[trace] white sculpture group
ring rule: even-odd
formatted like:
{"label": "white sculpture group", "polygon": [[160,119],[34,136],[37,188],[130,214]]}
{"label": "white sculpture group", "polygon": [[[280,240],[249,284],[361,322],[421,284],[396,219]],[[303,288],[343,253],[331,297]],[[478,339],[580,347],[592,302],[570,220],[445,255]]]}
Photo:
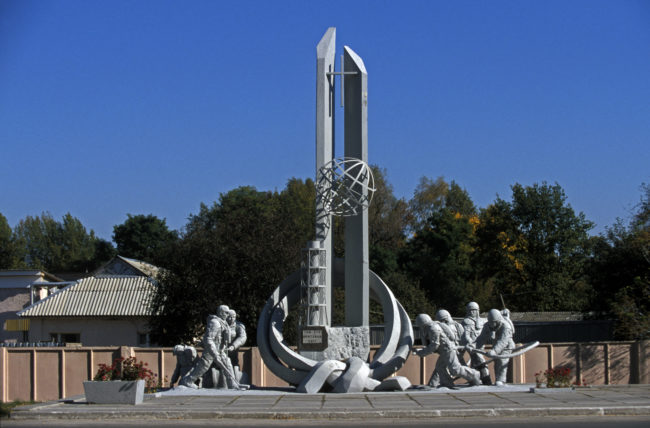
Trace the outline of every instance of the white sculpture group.
{"label": "white sculpture group", "polygon": [[[473,301],[466,305],[467,312],[462,324],[454,321],[447,310],[438,310],[434,322],[428,314],[419,314],[416,318],[416,323],[422,343],[424,347],[413,352],[422,357],[434,353],[438,354],[436,365],[428,383],[429,387],[454,387],[454,380],[459,377],[468,381],[471,385],[492,385],[487,365],[491,361],[495,361],[495,384],[502,387],[506,381],[507,367],[515,346],[513,338],[514,334],[514,326],[509,317],[509,311],[493,309],[489,311],[487,320],[479,317],[479,305]],[[484,351],[484,345],[491,342],[493,346],[490,351]],[[465,351],[470,353],[469,365],[464,359]],[[490,358],[487,362],[484,355]]]}
{"label": "white sculpture group", "polygon": [[171,386],[180,378],[179,385],[195,389],[208,385],[214,388],[245,390],[250,386],[241,382],[243,375],[239,367],[237,357],[237,351],[247,340],[245,326],[240,322],[236,320],[236,312],[225,305],[218,306],[217,315],[210,315],[207,320],[206,330],[202,340],[203,350],[202,356],[198,359],[196,349],[192,346],[178,345],[174,348],[174,354],[177,358],[177,365],[171,380]]}

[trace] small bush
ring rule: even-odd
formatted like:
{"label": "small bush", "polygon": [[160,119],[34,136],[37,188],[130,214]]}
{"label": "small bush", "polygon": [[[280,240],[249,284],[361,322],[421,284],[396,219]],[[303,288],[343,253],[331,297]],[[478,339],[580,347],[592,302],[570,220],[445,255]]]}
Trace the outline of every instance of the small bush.
{"label": "small bush", "polygon": [[100,364],[98,371],[93,380],[98,381],[124,380],[127,381],[141,380],[149,381],[154,378],[154,373],[146,367],[148,363],[138,362],[135,357],[124,358],[120,357],[115,359],[112,365]]}
{"label": "small bush", "polygon": [[538,386],[545,382],[541,381],[541,376],[545,376],[545,381],[546,387],[551,388],[562,388],[571,386],[571,367],[558,367],[554,368],[550,368],[542,372],[535,373],[536,382]]}

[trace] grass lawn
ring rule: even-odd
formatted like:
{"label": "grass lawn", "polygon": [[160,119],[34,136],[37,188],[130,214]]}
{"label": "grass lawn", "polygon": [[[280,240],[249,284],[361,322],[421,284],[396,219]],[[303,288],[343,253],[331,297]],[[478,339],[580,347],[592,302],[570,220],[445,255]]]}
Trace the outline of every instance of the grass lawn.
{"label": "grass lawn", "polygon": [[36,402],[30,401],[22,401],[18,400],[16,401],[10,402],[4,403],[6,402],[0,402],[0,418],[5,418],[9,417],[11,411],[14,407],[22,405],[34,404]]}

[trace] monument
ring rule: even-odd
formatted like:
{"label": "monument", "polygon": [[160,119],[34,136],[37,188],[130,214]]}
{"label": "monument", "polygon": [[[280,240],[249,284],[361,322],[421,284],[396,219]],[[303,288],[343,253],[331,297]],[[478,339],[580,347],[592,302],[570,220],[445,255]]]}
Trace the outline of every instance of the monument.
{"label": "monument", "polygon": [[[340,61],[340,71],[335,71],[335,28],[329,28],[317,46],[316,135],[316,199],[314,240],[307,243],[302,252],[300,267],[275,288],[261,312],[257,332],[258,349],[268,369],[302,393],[406,390],[412,386],[407,377],[391,376],[404,365],[412,350],[414,338],[410,317],[382,279],[369,269],[368,210],[375,190],[372,170],[368,164],[368,75],[362,58],[346,45]],[[496,385],[504,385],[509,360],[537,346],[538,342],[516,347],[513,340],[514,328],[507,311],[490,310],[487,321],[480,318],[478,304],[470,301],[463,324],[454,321],[448,311],[439,309],[434,322],[428,314],[418,314],[416,321],[424,348],[413,351],[420,357],[435,353],[439,356],[427,387],[455,387],[457,379],[463,378],[471,385],[492,384],[486,365],[494,361]],[[221,304],[216,314],[208,317],[201,358],[193,348],[180,345],[174,349],[179,361],[171,384],[180,377],[179,385],[193,389],[205,387],[245,390],[250,386],[242,382],[236,351],[247,340],[245,327],[236,320],[236,312]],[[384,318],[384,337],[380,347],[370,360],[369,307],[371,298],[381,304]],[[340,78],[342,106],[344,110],[344,158],[335,158],[335,77]],[[331,227],[334,215],[345,218],[344,259],[334,259]],[[345,323],[341,326],[332,325],[333,286],[343,286],[345,293]],[[298,351],[284,341],[283,326],[291,310],[298,311]],[[487,342],[494,342],[491,351],[482,349]],[[464,352],[470,352],[469,366],[463,357]]]}
{"label": "monument", "polygon": [[[369,269],[368,210],[375,190],[372,170],[368,164],[368,75],[362,58],[346,45],[340,61],[340,71],[335,71],[336,28],[329,28],[317,46],[316,103],[316,196],[314,240],[306,243],[299,268],[277,286],[261,311],[257,331],[258,348],[266,366],[278,377],[305,393],[405,390],[412,386],[407,377],[391,376],[404,365],[412,350],[414,339],[410,318],[383,280]],[[504,385],[509,359],[537,346],[537,342],[515,348],[512,338],[515,329],[506,311],[491,310],[486,323],[479,318],[477,303],[470,302],[464,325],[454,321],[446,310],[439,310],[434,321],[426,314],[419,314],[416,321],[424,348],[413,352],[420,357],[435,353],[439,356],[428,386],[454,388],[457,378],[464,378],[470,385],[491,384],[486,364],[495,361],[496,385]],[[245,327],[236,321],[236,314],[222,304],[215,315],[208,316],[202,356],[198,359],[194,353],[189,364],[179,360],[180,385],[195,389],[199,381],[217,388],[244,390],[250,386],[242,382],[235,352],[246,340]],[[378,351],[370,359],[369,308],[371,298],[381,305],[384,319],[384,338]],[[344,158],[335,157],[334,142],[335,128],[335,80],[338,76],[341,87],[341,100],[344,113]],[[344,243],[345,255],[343,259],[333,258],[332,222],[335,215],[345,219]],[[333,286],[343,287],[345,292],[345,325],[332,325]],[[283,327],[291,309],[298,312],[298,351],[284,340]],[[471,353],[470,367],[463,359],[463,352]],[[486,352],[482,346],[493,340],[493,349]]]}
{"label": "monument", "polygon": [[[257,339],[259,349],[266,366],[277,376],[303,392],[333,391],[338,392],[354,392],[391,389],[405,389],[411,385],[406,378],[396,377],[385,380],[405,364],[413,343],[413,332],[408,315],[384,282],[369,269],[368,224],[368,208],[374,191],[374,182],[368,162],[368,103],[367,72],[361,57],[345,45],[339,72],[335,71],[336,28],[329,28],[317,46],[316,105],[316,181],[317,188],[315,240],[308,243],[303,251],[301,266],[278,286],[263,308],[258,324]],[[381,304],[384,316],[384,341],[369,363],[369,304],[371,298]],[[344,109],[344,158],[335,158],[334,141],[336,76],[340,79],[342,104]],[[285,343],[282,333],[283,324],[290,310],[300,310],[298,353]],[[345,259],[334,259],[331,228],[333,216],[345,216]],[[345,326],[332,326],[332,286],[343,283],[345,291]]]}

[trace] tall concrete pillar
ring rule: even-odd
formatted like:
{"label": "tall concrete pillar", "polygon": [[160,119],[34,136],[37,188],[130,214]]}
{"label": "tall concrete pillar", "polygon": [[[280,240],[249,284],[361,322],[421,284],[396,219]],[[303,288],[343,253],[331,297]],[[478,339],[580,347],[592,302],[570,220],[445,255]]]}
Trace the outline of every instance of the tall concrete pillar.
{"label": "tall concrete pillar", "polygon": [[[363,209],[357,215],[345,218],[345,313],[346,327],[369,326],[369,255],[368,232],[368,210]],[[368,163],[367,116],[367,72],[361,58],[348,47],[344,46],[344,73],[355,72],[357,73],[344,75],[344,152],[345,156],[360,159]],[[367,187],[363,191],[367,197]]]}
{"label": "tall concrete pillar", "polygon": [[[334,76],[326,73],[333,73],[335,65],[335,51],[336,31],[335,27],[330,27],[324,35],[317,46],[316,111],[316,184],[320,183],[320,168],[332,161],[334,154],[334,132],[335,118]],[[332,289],[332,268],[333,246],[331,229],[332,215],[325,211],[323,201],[317,197],[316,204],[316,240],[321,241],[326,252],[326,259],[327,269],[325,285],[325,294],[327,301],[327,326],[331,325]]]}

